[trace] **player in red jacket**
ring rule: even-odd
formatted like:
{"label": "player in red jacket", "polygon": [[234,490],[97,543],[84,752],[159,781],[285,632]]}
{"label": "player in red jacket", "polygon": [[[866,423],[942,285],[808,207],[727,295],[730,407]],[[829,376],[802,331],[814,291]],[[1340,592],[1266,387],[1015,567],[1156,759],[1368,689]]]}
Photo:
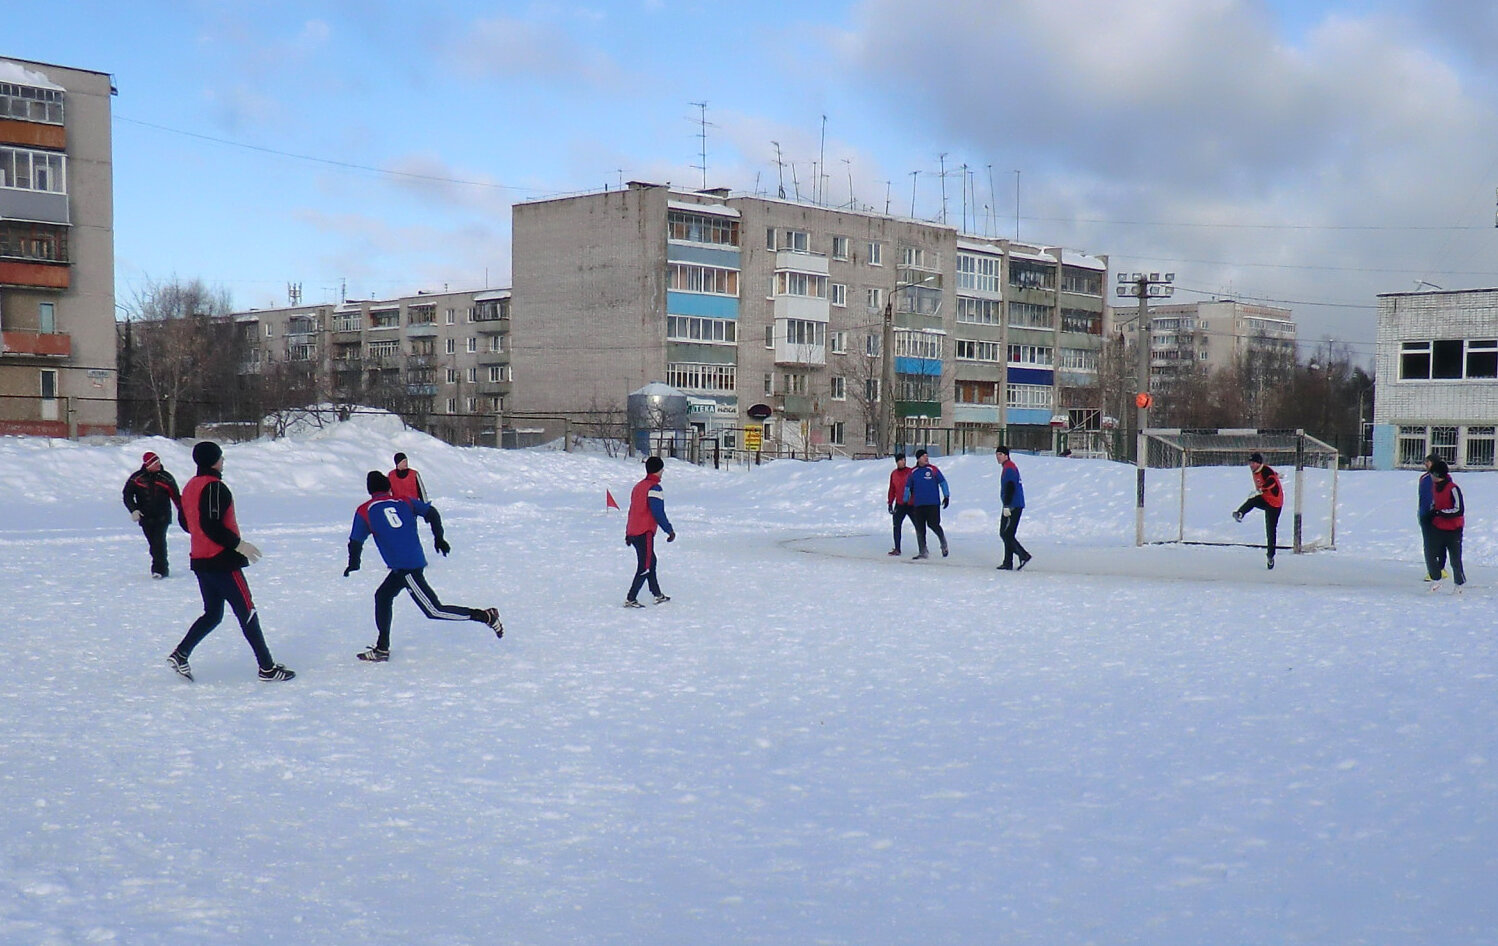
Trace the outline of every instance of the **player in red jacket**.
{"label": "player in red jacket", "polygon": [[1234,520],[1240,522],[1248,512],[1255,508],[1263,509],[1265,516],[1267,559],[1267,568],[1272,570],[1275,566],[1275,556],[1277,544],[1277,527],[1284,500],[1284,496],[1279,475],[1264,462],[1261,453],[1255,452],[1250,455],[1249,464],[1256,492],[1233,513]]}
{"label": "player in red jacket", "polygon": [[890,474],[887,504],[893,523],[893,548],[887,555],[898,557],[901,553],[903,523],[911,515],[913,507],[904,498],[906,483],[912,471],[906,464],[906,456],[903,451],[894,455],[895,467]]}
{"label": "player in red jacket", "polygon": [[419,472],[409,466],[407,455],[398,451],[394,456],[395,467],[386,475],[391,484],[390,493],[397,498],[419,500],[425,502],[431,501]]}
{"label": "player in red jacket", "polygon": [[625,542],[635,550],[637,557],[637,569],[624,604],[627,608],[643,608],[636,598],[643,585],[648,584],[657,604],[667,603],[671,599],[661,591],[656,574],[657,559],[654,550],[654,537],[658,528],[667,532],[667,543],[675,540],[675,531],[666,515],[662,490],[660,484],[664,463],[659,457],[651,456],[645,462],[646,476],[633,487],[627,520]]}

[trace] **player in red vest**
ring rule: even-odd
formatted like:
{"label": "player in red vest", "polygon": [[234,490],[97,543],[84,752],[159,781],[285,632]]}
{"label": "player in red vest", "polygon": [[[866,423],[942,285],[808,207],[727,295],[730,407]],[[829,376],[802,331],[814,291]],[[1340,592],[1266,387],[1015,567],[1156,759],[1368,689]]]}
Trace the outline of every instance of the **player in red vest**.
{"label": "player in red vest", "polygon": [[1248,511],[1256,508],[1264,510],[1267,547],[1267,568],[1271,570],[1275,567],[1275,557],[1277,542],[1277,526],[1284,500],[1283,492],[1279,475],[1264,462],[1261,453],[1255,452],[1250,455],[1249,464],[1252,473],[1256,494],[1244,502],[1233,514],[1234,521],[1241,522]]}
{"label": "player in red vest", "polygon": [[386,475],[391,484],[390,493],[397,498],[418,500],[429,503],[429,497],[419,473],[409,466],[407,455],[398,451],[394,456],[395,467]]}
{"label": "player in red vest", "polygon": [[906,483],[912,471],[906,464],[906,457],[902,450],[894,455],[896,465],[890,474],[887,502],[888,509],[892,517],[893,529],[893,548],[887,555],[898,557],[901,553],[902,528],[905,520],[911,516],[913,508],[904,498]]}
{"label": "player in red vest", "polygon": [[1448,561],[1459,594],[1466,580],[1462,559],[1462,546],[1465,508],[1462,491],[1450,477],[1449,467],[1444,460],[1435,459],[1430,468],[1431,486],[1431,541],[1427,544],[1426,559],[1431,591],[1437,591],[1442,575],[1441,560]]}
{"label": "player in red vest", "polygon": [[230,605],[255,655],[259,668],[259,679],[266,681],[292,680],[296,673],[274,662],[264,639],[257,611],[241,569],[260,559],[261,550],[240,537],[231,491],[222,483],[223,453],[218,444],[204,440],[193,447],[192,455],[198,470],[183,490],[183,512],[191,538],[190,553],[191,567],[198,580],[205,609],[166,661],[182,677],[193,680],[188,660],[195,647],[222,621],[225,604]]}
{"label": "player in red vest", "polygon": [[670,598],[661,591],[656,574],[657,559],[654,550],[654,536],[658,528],[666,530],[668,543],[675,540],[675,531],[666,515],[660,481],[664,463],[659,457],[651,456],[645,462],[646,476],[633,487],[627,520],[625,543],[635,549],[637,557],[637,570],[623,606],[631,608],[642,608],[643,604],[637,601],[638,593],[647,582],[657,604],[668,602]]}

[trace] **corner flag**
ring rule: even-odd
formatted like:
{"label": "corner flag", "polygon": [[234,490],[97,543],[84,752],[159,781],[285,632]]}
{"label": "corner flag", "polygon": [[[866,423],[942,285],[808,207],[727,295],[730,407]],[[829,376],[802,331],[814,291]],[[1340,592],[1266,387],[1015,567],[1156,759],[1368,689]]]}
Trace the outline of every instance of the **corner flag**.
{"label": "corner flag", "polygon": [[606,509],[609,508],[620,509],[619,505],[612,495],[610,491],[606,489]]}

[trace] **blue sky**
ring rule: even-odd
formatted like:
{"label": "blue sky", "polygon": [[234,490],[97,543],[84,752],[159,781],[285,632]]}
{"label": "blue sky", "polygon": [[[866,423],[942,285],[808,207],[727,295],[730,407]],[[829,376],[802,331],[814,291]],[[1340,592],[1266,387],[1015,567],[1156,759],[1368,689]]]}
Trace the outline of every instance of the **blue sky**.
{"label": "blue sky", "polygon": [[[0,55],[112,72],[120,92],[114,103],[117,274],[122,303],[150,280],[196,277],[228,289],[239,307],[284,304],[287,282],[300,282],[310,303],[434,289],[508,285],[510,207],[514,201],[594,189],[632,179],[700,185],[698,102],[706,102],[708,184],[773,194],[783,172],[786,190],[866,207],[961,223],[974,232],[1014,236],[1018,181],[1020,236],[1111,256],[1115,270],[1175,271],[1180,300],[1226,295],[1290,304],[1310,344],[1329,337],[1371,354],[1374,296],[1425,281],[1448,288],[1498,285],[1494,195],[1498,182],[1498,87],[1488,51],[1498,45],[1498,12],[1473,0],[1303,2],[1272,0],[863,0],[814,4],[642,1],[590,3],[148,2],[62,2],[38,17],[8,18]],[[826,116],[825,177],[815,180]]]}

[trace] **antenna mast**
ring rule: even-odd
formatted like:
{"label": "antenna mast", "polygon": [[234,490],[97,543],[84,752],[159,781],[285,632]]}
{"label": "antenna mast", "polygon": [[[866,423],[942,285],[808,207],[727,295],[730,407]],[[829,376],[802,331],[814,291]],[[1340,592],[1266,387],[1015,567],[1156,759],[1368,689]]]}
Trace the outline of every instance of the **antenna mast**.
{"label": "antenna mast", "polygon": [[701,171],[701,187],[704,191],[708,187],[707,180],[707,130],[710,125],[706,118],[707,101],[688,103],[699,109],[699,117],[697,121],[699,128],[698,136],[700,146],[699,150],[700,164],[690,166]]}

